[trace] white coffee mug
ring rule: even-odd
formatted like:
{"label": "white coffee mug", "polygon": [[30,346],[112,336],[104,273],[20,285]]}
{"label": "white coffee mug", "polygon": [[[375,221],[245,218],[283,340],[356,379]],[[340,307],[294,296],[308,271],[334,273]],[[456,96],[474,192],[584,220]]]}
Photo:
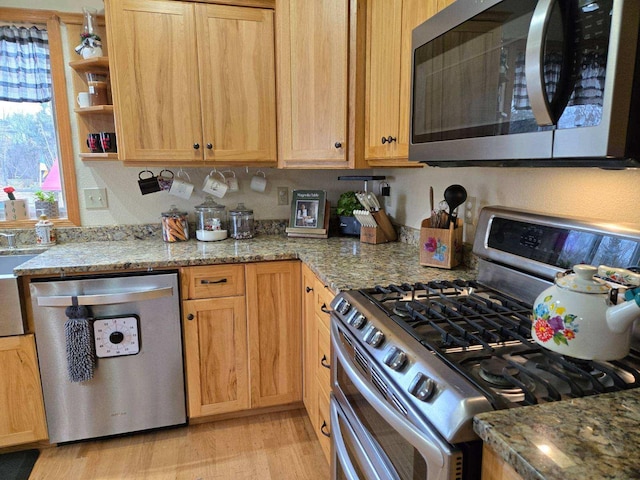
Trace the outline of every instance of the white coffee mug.
{"label": "white coffee mug", "polygon": [[[171,194],[184,199],[188,199],[190,198],[194,188],[194,185],[190,183],[190,178],[187,173],[180,170],[173,179],[169,192]],[[184,175],[189,181],[182,180],[179,176]]]}
{"label": "white coffee mug", "polygon": [[257,192],[264,192],[266,188],[267,184],[266,176],[264,172],[258,171],[252,178],[250,184],[251,189]]}
{"label": "white coffee mug", "polygon": [[226,178],[226,183],[228,187],[228,191],[231,192],[235,192],[239,190],[239,185],[238,180],[235,175],[235,172],[228,170],[221,173],[230,173],[234,176],[229,177],[228,175]]}
{"label": "white coffee mug", "polygon": [[[205,179],[202,189],[205,193],[208,193],[218,198],[222,198],[226,193],[228,189],[225,179],[224,175],[220,172],[212,171]],[[213,177],[216,173],[221,176],[221,181]]]}
{"label": "white coffee mug", "polygon": [[86,108],[90,106],[90,96],[88,92],[79,92],[77,96],[77,102],[80,108]]}

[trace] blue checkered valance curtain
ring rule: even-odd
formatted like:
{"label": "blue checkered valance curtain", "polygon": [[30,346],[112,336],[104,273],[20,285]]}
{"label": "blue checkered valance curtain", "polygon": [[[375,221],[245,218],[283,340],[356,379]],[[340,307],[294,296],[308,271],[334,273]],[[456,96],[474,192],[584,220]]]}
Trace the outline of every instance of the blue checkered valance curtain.
{"label": "blue checkered valance curtain", "polygon": [[19,102],[29,102],[40,103],[50,101],[52,96],[48,39],[47,31],[35,27],[27,28],[12,26],[0,26],[0,100]]}

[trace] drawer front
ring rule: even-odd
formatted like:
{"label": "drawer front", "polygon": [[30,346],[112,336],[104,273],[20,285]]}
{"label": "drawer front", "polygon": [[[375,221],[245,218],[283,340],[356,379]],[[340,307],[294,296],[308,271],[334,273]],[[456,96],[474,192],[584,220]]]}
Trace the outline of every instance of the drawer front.
{"label": "drawer front", "polygon": [[330,330],[322,323],[318,321],[317,350],[317,379],[322,388],[328,391],[331,389],[330,366],[331,359],[330,342]]}
{"label": "drawer front", "polygon": [[210,298],[236,296],[244,295],[245,289],[244,265],[214,265],[212,266],[191,267],[182,269],[183,277],[183,294],[187,291],[187,298],[192,299]]}
{"label": "drawer front", "polygon": [[328,329],[330,324],[330,314],[326,312],[330,311],[330,304],[334,297],[334,294],[320,282],[317,282],[315,287],[316,293],[316,298],[315,311],[316,315],[320,320]]}

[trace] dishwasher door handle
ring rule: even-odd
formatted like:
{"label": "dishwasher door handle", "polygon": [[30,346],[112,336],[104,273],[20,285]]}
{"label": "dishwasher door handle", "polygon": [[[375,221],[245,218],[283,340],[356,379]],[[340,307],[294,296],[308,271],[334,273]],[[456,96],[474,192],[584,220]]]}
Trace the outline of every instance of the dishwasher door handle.
{"label": "dishwasher door handle", "polygon": [[131,303],[146,300],[150,300],[174,295],[173,294],[173,287],[158,288],[145,290],[106,294],[82,295],[74,296],[70,295],[56,296],[39,296],[37,299],[38,306],[51,307],[66,307],[74,304],[73,299],[77,298],[77,305],[85,305],[89,306],[106,305],[125,303]]}

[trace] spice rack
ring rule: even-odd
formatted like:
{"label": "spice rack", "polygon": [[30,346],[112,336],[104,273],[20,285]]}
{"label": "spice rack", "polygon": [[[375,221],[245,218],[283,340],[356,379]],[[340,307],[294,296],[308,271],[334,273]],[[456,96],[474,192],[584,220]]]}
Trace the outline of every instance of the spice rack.
{"label": "spice rack", "polygon": [[[108,55],[84,59],[79,57],[72,48],[74,44],[71,41],[70,48],[71,58],[77,58],[67,63],[73,72],[73,96],[74,110],[76,114],[78,129],[79,155],[83,161],[106,160],[118,160],[118,153],[94,153],[89,151],[86,142],[88,133],[107,132],[115,132],[114,112],[113,105],[99,105],[82,108],[78,107],[76,99],[79,92],[84,92],[88,90],[86,73],[93,73],[109,75],[109,62]],[[69,38],[79,38],[83,25],[69,25]],[[97,32],[104,38],[104,31]],[[106,52],[106,41],[102,50]],[[99,30],[105,29],[101,24]]]}

